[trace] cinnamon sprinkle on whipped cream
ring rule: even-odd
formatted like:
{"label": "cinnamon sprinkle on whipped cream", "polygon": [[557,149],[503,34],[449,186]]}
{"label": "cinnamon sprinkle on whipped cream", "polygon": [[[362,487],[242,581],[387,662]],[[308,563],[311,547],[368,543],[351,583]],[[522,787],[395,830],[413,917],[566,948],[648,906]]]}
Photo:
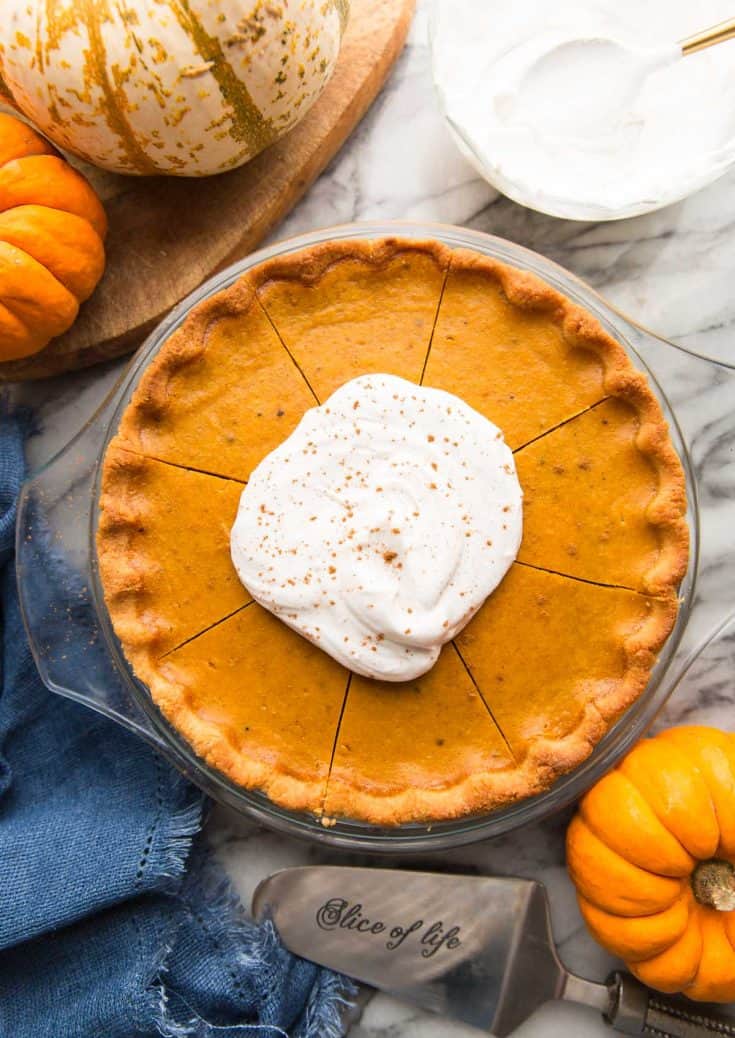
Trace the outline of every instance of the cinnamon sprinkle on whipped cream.
{"label": "cinnamon sprinkle on whipped cream", "polygon": [[258,465],[243,491],[231,538],[232,558],[241,580],[256,601],[355,673],[390,681],[408,681],[428,671],[437,660],[442,647],[466,625],[504,576],[519,551],[522,531],[522,493],[511,452],[498,428],[451,393],[416,385],[394,376],[379,374],[358,377],[341,386],[323,405],[308,410],[293,433]]}

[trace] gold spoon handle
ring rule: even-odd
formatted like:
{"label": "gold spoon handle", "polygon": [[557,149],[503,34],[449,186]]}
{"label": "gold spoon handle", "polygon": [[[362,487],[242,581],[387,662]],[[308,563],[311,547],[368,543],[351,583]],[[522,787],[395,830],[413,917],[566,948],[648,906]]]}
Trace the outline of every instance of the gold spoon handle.
{"label": "gold spoon handle", "polygon": [[728,19],[709,28],[696,33],[680,41],[681,53],[685,56],[707,48],[716,44],[735,38],[735,18]]}

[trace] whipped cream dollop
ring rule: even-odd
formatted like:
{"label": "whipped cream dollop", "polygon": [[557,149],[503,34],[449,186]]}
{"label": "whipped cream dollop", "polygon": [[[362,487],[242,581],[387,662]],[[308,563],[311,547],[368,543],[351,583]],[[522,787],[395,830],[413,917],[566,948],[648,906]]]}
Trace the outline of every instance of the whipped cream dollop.
{"label": "whipped cream dollop", "polygon": [[437,0],[432,32],[434,71],[445,112],[468,156],[493,183],[512,198],[559,216],[604,219],[646,211],[677,200],[714,179],[735,162],[735,78],[732,73],[735,44],[727,44],[683,58],[675,41],[733,14],[730,0],[704,0],[694,6],[686,0],[650,0],[645,5],[629,0],[555,0],[521,0],[513,5],[497,0]]}
{"label": "whipped cream dollop", "polygon": [[522,493],[511,452],[500,430],[454,395],[388,375],[365,375],[345,383],[323,404],[308,411],[292,434],[257,466],[244,490],[231,536],[232,558],[241,580],[256,601],[352,671],[371,678],[404,682],[425,673],[437,660],[442,646],[463,628],[502,579],[518,552],[522,531]]}

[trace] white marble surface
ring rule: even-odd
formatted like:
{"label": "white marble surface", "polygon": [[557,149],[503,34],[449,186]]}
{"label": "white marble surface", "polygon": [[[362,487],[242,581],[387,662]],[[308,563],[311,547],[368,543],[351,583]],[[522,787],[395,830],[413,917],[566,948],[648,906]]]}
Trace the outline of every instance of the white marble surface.
{"label": "white marble surface", "polygon": [[[351,141],[278,232],[277,238],[337,222],[380,218],[427,219],[463,224],[508,238],[539,251],[574,271],[639,321],[691,349],[735,362],[735,172],[687,201],[650,216],[624,222],[593,225],[559,221],[519,208],[479,180],[459,155],[438,115],[430,80],[425,7],[421,4],[408,47],[387,87]],[[690,645],[735,606],[735,374],[663,345],[649,350],[649,358],[672,401],[694,456],[698,476],[704,550],[700,581],[689,640]],[[559,817],[504,838],[421,859],[421,866],[516,874],[543,879],[550,892],[555,935],[564,961],[585,976],[601,980],[611,963],[585,934],[563,865],[563,838],[567,817]],[[208,831],[246,904],[257,882],[277,867],[316,861],[356,861],[262,830],[218,807],[211,817]],[[120,363],[18,391],[39,410],[43,432],[29,444],[33,464],[46,460],[85,421],[123,367]],[[683,680],[659,722],[701,721],[733,728],[732,678],[735,647],[733,638],[719,641]],[[371,1001],[352,1033],[357,1038],[451,1038],[474,1033],[378,996]],[[610,1033],[592,1011],[565,1005],[545,1006],[516,1033],[523,1038],[550,1038],[564,1029],[572,1038]]]}

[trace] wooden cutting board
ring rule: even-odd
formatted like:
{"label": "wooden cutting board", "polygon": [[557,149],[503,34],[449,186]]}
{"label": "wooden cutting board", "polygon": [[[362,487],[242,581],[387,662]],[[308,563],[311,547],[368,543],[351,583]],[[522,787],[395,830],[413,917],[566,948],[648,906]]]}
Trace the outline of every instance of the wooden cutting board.
{"label": "wooden cutting board", "polygon": [[347,139],[380,90],[403,47],[415,6],[415,0],[351,0],[351,14],[335,73],[321,97],[297,128],[246,165],[229,173],[202,179],[120,177],[76,162],[101,195],[109,217],[108,260],[105,276],[91,299],[83,307],[73,328],[33,357],[0,364],[0,381],[42,378],[94,364],[134,350],[165,313],[212,274],[251,252],[291,209]]}

